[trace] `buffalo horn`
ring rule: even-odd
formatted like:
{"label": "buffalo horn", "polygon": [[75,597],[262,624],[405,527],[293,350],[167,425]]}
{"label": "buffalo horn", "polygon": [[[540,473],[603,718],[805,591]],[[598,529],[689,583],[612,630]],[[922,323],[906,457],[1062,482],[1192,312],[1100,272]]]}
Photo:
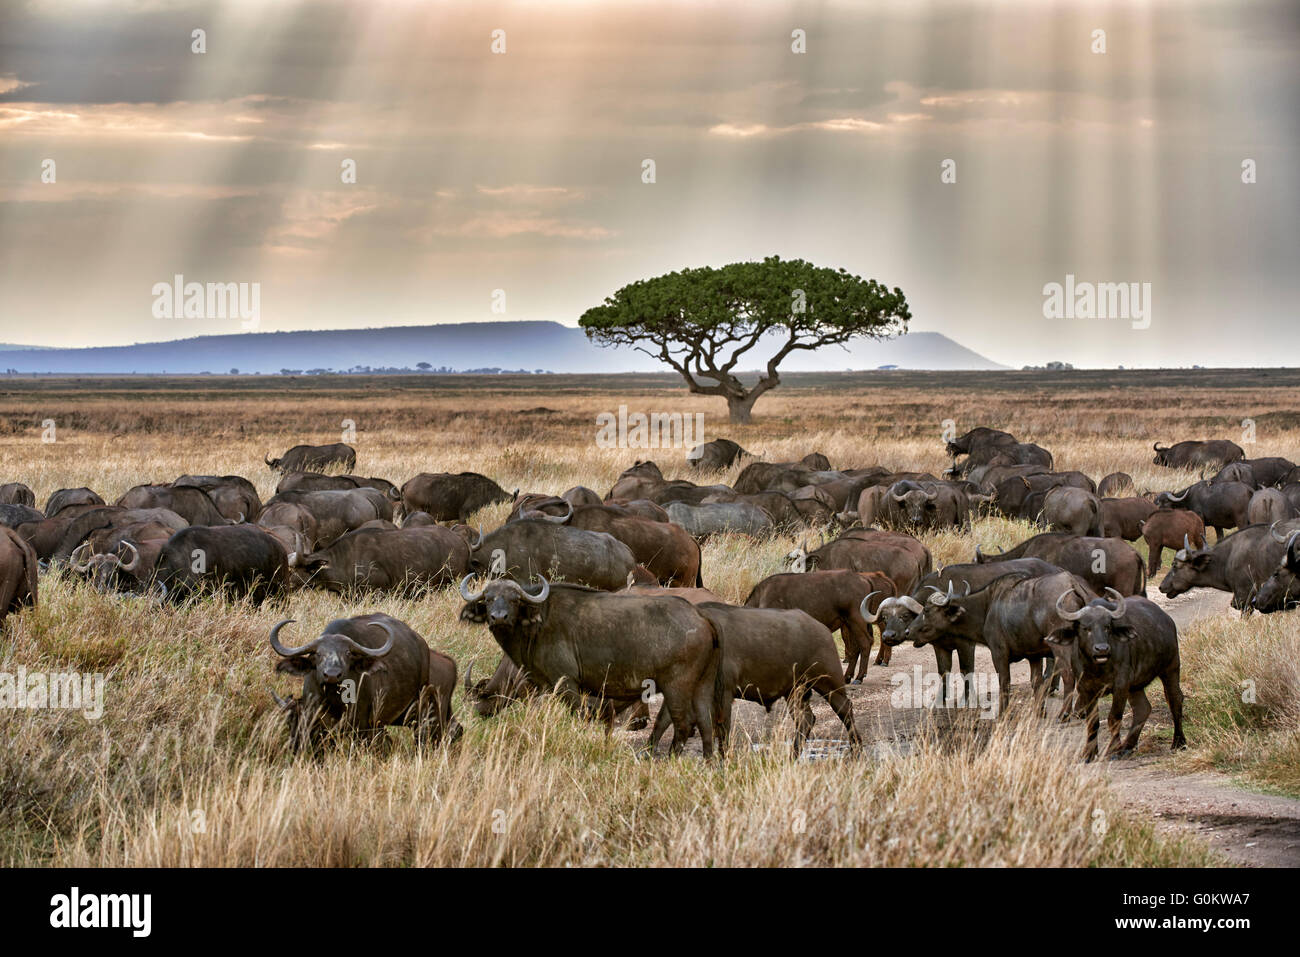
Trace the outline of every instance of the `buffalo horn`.
{"label": "buffalo horn", "polygon": [[282,657],[289,658],[303,654],[311,649],[319,640],[318,638],[300,647],[294,648],[288,648],[281,644],[278,637],[280,630],[286,625],[295,621],[294,619],[285,619],[277,623],[270,631],[269,640],[274,651]]}
{"label": "buffalo horn", "polygon": [[459,587],[461,596],[467,601],[476,601],[483,597],[483,589],[476,593],[470,593],[468,590],[468,583],[473,576],[472,574],[467,574],[461,581]]}

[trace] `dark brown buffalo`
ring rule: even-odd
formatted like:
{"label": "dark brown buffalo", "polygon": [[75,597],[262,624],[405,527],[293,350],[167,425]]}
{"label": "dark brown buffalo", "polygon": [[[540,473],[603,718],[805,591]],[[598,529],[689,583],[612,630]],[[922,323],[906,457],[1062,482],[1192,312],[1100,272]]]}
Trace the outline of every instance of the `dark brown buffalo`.
{"label": "dark brown buffalo", "polygon": [[653,461],[637,461],[633,466],[623,471],[604,500],[620,502],[638,499],[646,499],[665,482],[661,470]]}
{"label": "dark brown buffalo", "polygon": [[[1273,528],[1257,525],[1241,529],[1227,536],[1210,548],[1194,548],[1188,543],[1176,554],[1170,570],[1160,584],[1160,591],[1170,599],[1198,587],[1205,587],[1233,593],[1232,607],[1241,610],[1244,618],[1252,609],[1251,602],[1265,581],[1269,579],[1286,553],[1286,543],[1277,541]],[[1287,535],[1300,529],[1300,521],[1290,521],[1277,526],[1276,535]]]}
{"label": "dark brown buffalo", "polygon": [[38,607],[38,559],[30,544],[9,527],[0,527],[0,625],[9,614],[19,612],[25,607]]}
{"label": "dark brown buffalo", "polygon": [[361,488],[372,488],[378,490],[395,503],[401,500],[400,492],[392,482],[378,477],[366,477],[350,474],[328,475],[316,472],[293,471],[285,474],[276,487],[276,494],[287,491],[310,491],[341,490]]}
{"label": "dark brown buffalo", "polygon": [[66,507],[78,505],[105,505],[104,501],[97,493],[86,487],[59,489],[51,494],[42,510],[46,518],[53,518]]}
{"label": "dark brown buffalo", "polygon": [[564,492],[560,497],[574,506],[587,505],[599,505],[603,503],[602,497],[592,489],[582,486],[576,486]]}
{"label": "dark brown buffalo", "polygon": [[946,449],[949,456],[968,455],[979,448],[1005,446],[1017,444],[1017,439],[1011,433],[985,427],[977,427],[947,442]]}
{"label": "dark brown buffalo", "polygon": [[31,506],[35,506],[35,496],[31,489],[23,483],[16,482],[0,485],[0,504],[9,504]]}
{"label": "dark brown buffalo", "polygon": [[31,506],[14,504],[0,504],[0,525],[16,529],[20,526],[44,520],[45,516],[38,510]]}
{"label": "dark brown buffalo", "polygon": [[1141,532],[1148,548],[1148,577],[1154,578],[1163,561],[1163,549],[1170,548],[1176,551],[1184,548],[1189,544],[1197,550],[1205,546],[1205,528],[1200,516],[1190,510],[1163,508],[1154,511],[1142,523]]}
{"label": "dark brown buffalo", "polygon": [[895,584],[896,594],[909,594],[933,568],[933,559],[927,547],[912,536],[899,532],[855,528],[844,531],[840,537],[809,553],[803,545],[786,555],[790,570],[798,572],[825,569],[846,569],[858,572],[881,571]]}
{"label": "dark brown buffalo", "polygon": [[194,487],[202,489],[209,497],[223,516],[228,519],[238,521],[257,522],[262,506],[261,499],[255,487],[247,479],[237,475],[182,475],[171,484],[175,487]]}
{"label": "dark brown buffalo", "polygon": [[687,455],[687,460],[691,467],[701,471],[721,471],[731,467],[740,457],[752,455],[737,443],[728,439],[719,438],[695,447]]}
{"label": "dark brown buffalo", "polygon": [[1214,468],[1221,468],[1225,465],[1245,459],[1245,453],[1238,444],[1225,440],[1209,440],[1207,441],[1183,441],[1167,447],[1162,447],[1158,441],[1152,446],[1155,453],[1153,463],[1159,466],[1192,470]]}
{"label": "dark brown buffalo", "polygon": [[1114,472],[1104,476],[1097,486],[1097,495],[1103,499],[1110,498],[1120,498],[1121,492],[1135,491],[1135,486],[1132,477],[1126,472]]}
{"label": "dark brown buffalo", "polygon": [[401,499],[404,512],[425,511],[438,521],[466,522],[475,512],[490,505],[511,501],[513,496],[490,479],[478,473],[467,472],[458,474],[446,473],[421,473],[408,481],[401,487]]}
{"label": "dark brown buffalo", "polygon": [[639,564],[628,546],[607,533],[590,531],[536,519],[523,519],[508,523],[483,537],[471,546],[470,566],[475,572],[508,575],[526,582],[542,574],[608,591],[623,589]]}
{"label": "dark brown buffalo", "polygon": [[378,490],[364,487],[348,489],[312,491],[289,491],[276,495],[267,502],[267,508],[282,502],[298,505],[310,512],[317,522],[317,543],[325,545],[375,519],[392,520],[394,503]]}
{"label": "dark brown buffalo", "polygon": [[319,637],[300,647],[285,647],[279,640],[280,631],[293,619],[282,620],[270,630],[270,645],[281,658],[275,671],[303,677],[302,694],[288,701],[272,693],[274,700],[286,713],[294,748],[319,745],[325,732],[333,728],[352,734],[379,736],[387,726],[413,726],[418,742],[429,745],[455,741],[463,732],[453,715],[451,703],[456,681],[455,660],[430,648],[423,638],[403,621],[378,613],[331,621]]}
{"label": "dark brown buffalo", "polygon": [[345,472],[351,472],[356,464],[356,449],[342,442],[318,446],[299,445],[292,448],[280,457],[274,459],[264,457],[265,464],[273,470],[282,472],[305,471],[323,471],[331,466],[340,465]]}
{"label": "dark brown buffalo", "polygon": [[1295,508],[1283,492],[1275,488],[1263,488],[1255,492],[1247,505],[1247,524],[1272,524],[1292,519],[1300,515],[1300,511]]}
{"label": "dark brown buffalo", "polygon": [[[844,677],[847,682],[858,683],[866,678],[873,639],[872,630],[863,608],[865,601],[867,614],[871,614],[881,601],[896,594],[894,583],[880,572],[862,573],[840,569],[798,573],[779,573],[764,579],[754,586],[744,603],[747,607],[803,610],[832,632],[839,631],[844,648]],[[882,642],[877,664],[889,664],[889,650]],[[866,602],[869,596],[876,596],[874,602]]]}
{"label": "dark brown buffalo", "polygon": [[881,502],[881,511],[876,517],[882,524],[895,528],[912,528],[929,531],[951,528],[968,528],[970,523],[969,503],[966,491],[949,483],[921,483],[902,481],[891,486]]}
{"label": "dark brown buffalo", "polygon": [[[738,607],[721,603],[704,603],[698,606],[699,612],[712,623],[722,642],[720,682],[726,690],[715,719],[719,749],[724,752],[729,743],[733,702],[736,697],[763,705],[769,711],[778,701],[785,700],[795,725],[792,756],[797,759],[816,719],[810,703],[814,690],[823,697],[845,726],[851,750],[857,753],[863,744],[855,723],[852,704],[847,694],[833,639],[826,627],[802,611]],[[667,729],[667,708],[660,710],[651,739],[657,739]]]}
{"label": "dark brown buffalo", "polygon": [[1010,693],[1010,663],[1024,659],[1029,661],[1032,686],[1036,696],[1043,699],[1047,690],[1048,670],[1041,667],[1055,656],[1045,637],[1064,626],[1059,598],[1067,593],[1073,594],[1076,608],[1096,597],[1086,582],[1075,575],[1065,571],[1036,577],[1022,572],[998,577],[981,589],[964,594],[951,587],[947,592],[932,592],[921,613],[907,627],[905,637],[919,648],[945,635],[988,646],[998,676],[1000,705],[999,713],[1005,713]]}
{"label": "dark brown buffalo", "polygon": [[157,522],[142,522],[129,525],[96,530],[70,555],[69,564],[74,571],[87,576],[98,591],[143,591],[153,577],[158,556],[175,531],[168,526]]}
{"label": "dark brown buffalo", "polygon": [[1206,527],[1215,529],[1217,541],[1223,539],[1226,529],[1241,528],[1248,524],[1247,515],[1249,504],[1254,491],[1251,486],[1240,482],[1212,483],[1203,480],[1178,493],[1163,492],[1155,497],[1155,504],[1159,507],[1183,508],[1190,509],[1200,515]]}
{"label": "dark brown buffalo", "polygon": [[1095,495],[1084,489],[1065,486],[1059,486],[1048,491],[1044,497],[1042,515],[1044,523],[1051,529],[1078,535],[1088,535],[1099,536],[1103,535],[1101,502]]}
{"label": "dark brown buffalo", "polygon": [[[679,598],[645,597],[632,591],[614,594],[572,585],[549,585],[544,578],[535,594],[510,579],[491,580],[477,593],[468,591],[468,576],[460,585],[464,603],[460,620],[486,624],[504,652],[535,686],[553,690],[566,704],[578,711],[590,711],[591,703],[610,728],[618,709],[661,692],[674,729],[671,751],[679,753],[695,726],[700,729],[705,757],[713,754],[713,715],[721,709],[728,690],[720,677],[720,643],[717,631],[689,602]],[[649,745],[653,751],[659,737],[652,733]]]}
{"label": "dark brown buffalo", "polygon": [[541,520],[566,524],[570,527],[609,534],[629,548],[638,564],[645,566],[663,586],[703,587],[701,571],[702,558],[700,546],[685,529],[671,522],[659,522],[639,516],[620,506],[602,504],[575,508],[569,505],[569,514],[565,516],[548,516]]}
{"label": "dark brown buffalo", "polygon": [[364,528],[347,533],[325,548],[302,555],[292,553],[287,560],[300,583],[337,592],[360,590],[399,590],[409,595],[434,586],[451,584],[468,572],[469,548],[464,538],[450,529],[436,525],[410,529]]}
{"label": "dark brown buffalo", "polygon": [[[1151,709],[1144,689],[1159,677],[1175,724],[1171,750],[1187,747],[1182,725],[1183,709],[1177,629],[1171,617],[1154,603],[1142,597],[1122,597],[1110,591],[1110,601],[1097,597],[1075,611],[1066,606],[1075,602],[1072,592],[1061,593],[1056,612],[1067,624],[1046,638],[1056,651],[1064,650],[1076,679],[1079,702],[1087,717],[1084,761],[1091,761],[1097,756],[1100,700],[1107,692],[1113,696],[1108,718],[1109,744],[1105,756],[1118,757],[1133,753]],[[1120,744],[1123,713],[1126,702],[1132,707],[1132,723],[1128,734]]]}
{"label": "dark brown buffalo", "polygon": [[[204,490],[191,486],[174,487],[170,485],[139,485],[130,489],[119,498],[114,505],[128,509],[162,508],[174,512],[183,518],[192,526],[202,525],[207,526],[225,525],[233,521],[225,517]],[[243,520],[243,514],[236,516],[236,520]]]}
{"label": "dark brown buffalo", "polygon": [[320,539],[319,524],[313,512],[303,504],[282,501],[269,504],[263,509],[255,524],[266,529],[286,528],[302,537],[301,545],[295,544],[293,551],[312,551]]}
{"label": "dark brown buffalo", "polygon": [[1103,537],[1121,538],[1127,541],[1134,541],[1144,536],[1140,525],[1158,509],[1149,499],[1137,497],[1127,498],[1101,498]]}
{"label": "dark brown buffalo", "polygon": [[240,524],[233,525],[189,527],[176,532],[163,547],[156,562],[156,578],[164,599],[174,601],[205,592],[223,591],[235,596],[247,595],[259,602],[283,590],[288,580],[287,552],[279,541],[257,526]]}
{"label": "dark brown buffalo", "polygon": [[82,543],[94,530],[115,526],[124,526],[142,522],[156,521],[178,531],[189,526],[185,519],[168,509],[159,508],[128,509],[115,506],[98,506],[79,511],[63,528],[63,533],[50,559],[56,561],[67,561],[74,549]]}
{"label": "dark brown buffalo", "polygon": [[1046,532],[1030,538],[1008,551],[997,554],[985,554],[977,544],[974,561],[981,564],[1021,558],[1039,558],[1083,578],[1096,593],[1110,587],[1124,595],[1140,595],[1145,593],[1146,577],[1142,561],[1138,552],[1121,539],[1076,536],[1061,532]]}
{"label": "dark brown buffalo", "polygon": [[[985,565],[969,563],[948,565],[940,571],[928,573],[912,594],[883,599],[873,613],[868,607],[863,609],[864,618],[880,628],[882,645],[891,648],[903,642],[907,627],[915,617],[923,613],[925,603],[931,593],[938,592],[946,594],[951,590],[978,590],[997,578],[1008,574],[1025,573],[1036,576],[1054,574],[1061,571],[1057,566],[1032,558]],[[941,706],[950,700],[949,676],[955,655],[965,683],[965,700],[969,703],[976,701],[973,686],[975,643],[958,636],[945,635],[931,640],[941,681],[937,703]]]}
{"label": "dark brown buffalo", "polygon": [[1252,606],[1256,611],[1267,612],[1280,611],[1300,604],[1300,530],[1282,534],[1274,529],[1270,532],[1276,542],[1283,545],[1283,555],[1272,575],[1262,584],[1252,602]]}

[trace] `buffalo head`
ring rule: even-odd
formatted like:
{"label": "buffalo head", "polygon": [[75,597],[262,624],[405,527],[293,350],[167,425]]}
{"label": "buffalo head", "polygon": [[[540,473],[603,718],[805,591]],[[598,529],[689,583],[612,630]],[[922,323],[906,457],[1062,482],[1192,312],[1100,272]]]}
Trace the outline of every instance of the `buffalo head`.
{"label": "buffalo head", "polygon": [[279,621],[270,631],[269,640],[272,648],[282,659],[275,668],[278,672],[299,675],[314,682],[322,692],[329,690],[337,692],[343,682],[350,679],[358,683],[364,673],[377,667],[392,648],[396,637],[391,627],[384,622],[376,621],[372,624],[387,634],[387,641],[379,648],[364,647],[345,634],[328,631],[304,646],[289,648],[279,642],[279,632],[294,619]]}
{"label": "buffalo head", "polygon": [[1068,625],[1045,638],[1049,643],[1063,645],[1075,642],[1085,661],[1098,665],[1106,664],[1116,649],[1116,643],[1129,640],[1132,631],[1121,621],[1126,611],[1126,599],[1112,588],[1107,588],[1106,593],[1113,597],[1110,602],[1103,598],[1092,599],[1077,610],[1071,610],[1065,607],[1066,600],[1080,597],[1073,588],[1061,593],[1056,602],[1056,612]]}
{"label": "buffalo head", "polygon": [[536,594],[531,593],[512,579],[504,578],[488,581],[479,592],[471,592],[468,586],[472,575],[466,575],[460,583],[459,590],[466,603],[459,614],[462,621],[486,624],[493,628],[513,629],[533,621],[549,596],[550,584],[543,576],[539,576],[541,584]]}
{"label": "buffalo head", "polygon": [[1176,553],[1170,570],[1160,584],[1159,589],[1166,597],[1173,598],[1186,592],[1199,584],[1202,575],[1208,568],[1211,561],[1212,550],[1209,546],[1197,549],[1191,545],[1189,537],[1184,535],[1184,547]]}

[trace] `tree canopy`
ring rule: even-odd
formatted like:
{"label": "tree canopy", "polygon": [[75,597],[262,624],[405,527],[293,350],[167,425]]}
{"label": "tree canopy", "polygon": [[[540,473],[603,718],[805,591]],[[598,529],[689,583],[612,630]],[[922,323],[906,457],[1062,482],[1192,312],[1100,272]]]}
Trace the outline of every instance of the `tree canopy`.
{"label": "tree canopy", "polygon": [[[903,292],[840,270],[819,267],[802,260],[784,260],[774,256],[761,261],[687,269],[623,286],[579,319],[590,340],[602,345],[628,345],[662,360],[684,377],[690,392],[726,397],[732,422],[748,422],[756,398],[780,383],[778,366],[791,352],[843,344],[856,337],[883,339],[905,332],[910,315]],[[756,384],[747,388],[734,371],[770,332],[777,350],[768,360]]]}

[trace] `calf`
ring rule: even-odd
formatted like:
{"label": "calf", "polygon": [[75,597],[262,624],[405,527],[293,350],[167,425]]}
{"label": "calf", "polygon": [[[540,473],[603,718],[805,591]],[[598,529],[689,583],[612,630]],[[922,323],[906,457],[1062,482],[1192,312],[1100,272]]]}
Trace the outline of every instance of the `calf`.
{"label": "calf", "polygon": [[[1083,759],[1089,762],[1097,757],[1100,697],[1109,692],[1113,697],[1107,721],[1110,741],[1105,755],[1117,758],[1132,753],[1151,710],[1144,688],[1159,677],[1174,721],[1172,750],[1186,747],[1182,724],[1183,711],[1178,636],[1174,622],[1161,608],[1145,598],[1121,596],[1111,590],[1112,602],[1098,597],[1076,611],[1061,606],[1071,594],[1068,590],[1059,596],[1056,612],[1067,624],[1046,639],[1055,646],[1067,650],[1077,680],[1078,696],[1087,714],[1087,731]],[[1121,747],[1120,736],[1125,702],[1132,707],[1132,723]]]}
{"label": "calf", "polygon": [[1163,549],[1168,548],[1178,550],[1187,547],[1202,548],[1205,544],[1205,530],[1203,521],[1198,514],[1189,510],[1161,508],[1154,511],[1140,525],[1141,534],[1148,547],[1148,577],[1154,577],[1162,564]]}

